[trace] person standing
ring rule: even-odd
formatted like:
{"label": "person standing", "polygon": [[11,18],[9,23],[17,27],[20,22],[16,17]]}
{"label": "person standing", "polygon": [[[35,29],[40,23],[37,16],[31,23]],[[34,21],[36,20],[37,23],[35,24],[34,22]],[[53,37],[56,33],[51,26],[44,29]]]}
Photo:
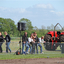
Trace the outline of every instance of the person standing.
{"label": "person standing", "polygon": [[32,53],[32,44],[34,43],[33,38],[33,32],[28,39],[29,49],[30,47],[30,53]]}
{"label": "person standing", "polygon": [[39,37],[39,41],[38,45],[40,48],[40,53],[43,53],[41,42],[42,44],[43,42],[42,43],[43,39],[43,35],[40,39]]}
{"label": "person standing", "polygon": [[38,55],[38,46],[37,46],[39,42],[39,38],[37,37],[37,33],[35,31],[33,34],[33,40],[34,42],[32,44],[32,52],[35,53],[35,48],[36,46],[36,51]]}
{"label": "person standing", "polygon": [[2,45],[4,41],[3,35],[2,35],[0,31],[0,53],[2,53]]}
{"label": "person standing", "polygon": [[25,45],[26,47],[25,53],[28,53],[29,45],[28,44],[28,40],[27,33],[26,31],[22,37],[22,54],[24,53],[24,49]]}
{"label": "person standing", "polygon": [[41,36],[41,38],[39,38],[39,42],[41,43],[45,43],[44,38],[44,36]]}
{"label": "person standing", "polygon": [[4,32],[5,36],[6,35],[4,39],[6,40],[6,52],[7,54],[9,49],[10,52],[11,54],[11,51],[10,46],[9,48],[10,42],[11,40],[10,35],[7,34],[7,32]]}
{"label": "person standing", "polygon": [[40,53],[43,53],[43,49],[41,43],[45,43],[44,38],[44,36],[41,36],[41,38],[39,38],[39,42],[38,45],[40,48]]}

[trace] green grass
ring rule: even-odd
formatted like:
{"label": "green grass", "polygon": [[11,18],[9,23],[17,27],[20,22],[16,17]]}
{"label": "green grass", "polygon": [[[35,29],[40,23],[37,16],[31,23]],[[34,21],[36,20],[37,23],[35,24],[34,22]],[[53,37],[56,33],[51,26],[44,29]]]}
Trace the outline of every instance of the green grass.
{"label": "green grass", "polygon": [[[19,47],[19,40],[14,40],[16,41],[12,40],[10,44],[10,47],[12,51],[16,51]],[[4,42],[2,46],[4,52],[5,50],[6,52],[6,42]]]}
{"label": "green grass", "polygon": [[46,57],[53,58],[64,58],[64,54],[61,53],[60,47],[57,48],[56,51],[49,51],[45,50],[44,45],[41,46],[43,46],[43,50],[44,54],[34,54],[22,55],[14,55],[15,51],[17,51],[19,48],[19,40],[12,40],[10,44],[10,47],[13,52],[11,53],[6,54],[5,52],[6,50],[6,46],[4,42],[2,46],[4,52],[2,53],[0,53],[0,60],[4,60],[17,59],[26,59],[39,58],[48,58]]}
{"label": "green grass", "polygon": [[[11,55],[10,53],[6,54],[7,53],[0,54],[0,60],[4,60],[17,59],[26,59],[39,58],[49,58],[47,57],[52,58],[64,58],[64,54],[59,53],[61,52],[57,53],[56,53],[52,51],[52,54],[49,50],[48,53],[44,52],[44,54],[34,54],[22,55],[15,55],[12,53]],[[54,53],[54,54],[53,55],[53,53]]]}

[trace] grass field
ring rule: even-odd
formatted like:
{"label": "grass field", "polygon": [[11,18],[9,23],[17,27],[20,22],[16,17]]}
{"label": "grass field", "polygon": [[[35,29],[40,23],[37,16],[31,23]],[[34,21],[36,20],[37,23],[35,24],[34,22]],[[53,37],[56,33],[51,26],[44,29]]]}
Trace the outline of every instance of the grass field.
{"label": "grass field", "polygon": [[12,51],[12,53],[8,53],[4,52],[6,51],[6,46],[4,42],[2,46],[3,50],[3,53],[0,53],[0,60],[15,59],[23,59],[36,58],[64,58],[64,54],[61,53],[60,47],[57,48],[56,51],[49,51],[45,50],[44,45],[42,43],[43,49],[44,54],[34,54],[22,55],[14,55],[15,51],[17,51],[19,48],[19,40],[12,40],[10,44],[10,47]]}
{"label": "grass field", "polygon": [[44,54],[46,53],[42,54],[36,54],[30,55],[32,54],[26,55],[18,55],[8,54],[10,53],[6,54],[2,53],[4,54],[0,54],[0,60],[5,60],[9,59],[7,60],[12,59],[25,59],[38,58],[64,58],[64,54]]}
{"label": "grass field", "polygon": [[0,60],[4,60],[15,59],[25,59],[38,58],[64,58],[64,54],[60,54],[62,53],[59,51],[44,51],[44,54],[34,54],[22,55],[14,55],[14,53],[1,53],[0,56]]}

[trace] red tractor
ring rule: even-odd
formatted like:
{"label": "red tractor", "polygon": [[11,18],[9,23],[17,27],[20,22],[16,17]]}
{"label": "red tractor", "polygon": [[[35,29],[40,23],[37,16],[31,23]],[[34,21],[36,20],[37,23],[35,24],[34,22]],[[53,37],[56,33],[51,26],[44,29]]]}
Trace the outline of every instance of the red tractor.
{"label": "red tractor", "polygon": [[[62,42],[64,42],[64,32],[62,26],[58,23],[54,26],[54,31],[51,31],[47,33],[44,37],[44,41],[46,41],[44,44],[46,50],[56,50],[57,48],[61,43]],[[62,32],[59,31],[55,31],[55,29],[57,25],[60,25],[61,29],[62,28]]]}

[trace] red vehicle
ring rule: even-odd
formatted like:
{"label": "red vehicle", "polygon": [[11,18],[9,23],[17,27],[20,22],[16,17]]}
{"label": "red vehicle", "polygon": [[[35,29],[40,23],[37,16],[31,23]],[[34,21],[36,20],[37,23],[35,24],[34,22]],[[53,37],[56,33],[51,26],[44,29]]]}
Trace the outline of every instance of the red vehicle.
{"label": "red vehicle", "polygon": [[[64,32],[62,26],[58,23],[57,23],[54,28],[54,31],[51,31],[47,33],[44,37],[44,40],[47,42],[44,43],[45,47],[45,49],[50,50],[56,50],[57,48],[61,43],[62,42],[64,42]],[[55,29],[58,24],[61,26],[62,30],[62,32],[58,31],[55,31]]]}

